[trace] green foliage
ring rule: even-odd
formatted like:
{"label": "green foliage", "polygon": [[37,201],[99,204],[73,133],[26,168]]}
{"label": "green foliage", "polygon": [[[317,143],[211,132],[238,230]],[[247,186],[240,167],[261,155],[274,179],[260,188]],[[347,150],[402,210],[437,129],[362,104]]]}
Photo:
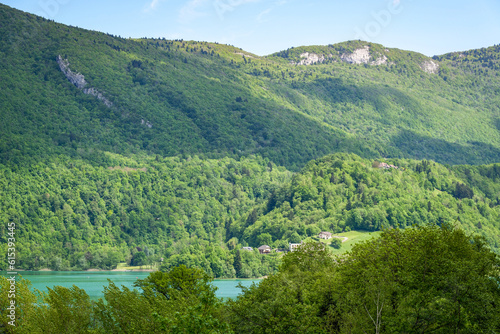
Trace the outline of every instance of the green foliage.
{"label": "green foliage", "polygon": [[162,313],[153,313],[156,322],[161,323],[160,328],[166,332],[181,333],[223,333],[230,332],[228,325],[221,321],[219,312],[222,305],[221,301],[215,296],[216,288],[209,283],[213,280],[207,274],[198,269],[190,269],[183,266],[172,268],[169,272],[155,272],[150,274],[146,279],[137,281],[134,285],[141,288],[145,297],[149,301],[151,305],[156,305],[156,312],[162,311]]}
{"label": "green foliage", "polygon": [[120,262],[130,261],[132,265],[160,265],[166,270],[182,265],[199,268],[216,277],[260,277],[277,271],[280,260],[279,254],[260,255],[257,251],[240,251],[241,265],[238,273],[235,266],[236,251],[243,246],[258,247],[265,244],[278,249],[288,249],[288,242],[298,243],[323,231],[337,233],[353,229],[375,231],[387,227],[403,227],[417,224],[454,222],[467,231],[483,235],[496,252],[500,246],[498,235],[500,178],[496,173],[496,165],[446,167],[431,161],[385,160],[400,168],[373,168],[373,162],[354,155],[338,154],[310,162],[301,172],[294,175],[282,168],[269,169],[268,160],[257,157],[236,160],[228,158],[219,160],[201,159],[197,157],[161,159],[110,155],[114,162],[112,168],[94,167],[83,161],[60,158],[49,164],[42,163],[14,169],[0,165],[1,194],[0,229],[6,237],[7,222],[15,222],[17,226],[19,265],[27,270],[44,268],[81,270],[91,268],[114,268]]}
{"label": "green foliage", "polygon": [[242,260],[239,249],[238,251],[237,249],[234,259],[233,266],[235,270],[236,276],[237,277],[242,277]]}
{"label": "green foliage", "polygon": [[240,333],[324,333],[320,319],[316,314],[320,312],[319,301],[323,299],[324,294],[329,288],[327,283],[334,277],[333,273],[327,272],[334,264],[333,259],[325,248],[324,244],[316,243],[306,243],[297,250],[286,255],[280,268],[280,272],[260,282],[260,284],[242,288],[242,294],[235,300],[228,301],[229,314],[228,318],[234,331]]}
{"label": "green foliage", "polygon": [[342,246],[342,242],[341,240],[337,238],[333,238],[331,242],[330,246],[336,249],[340,249]]}
{"label": "green foliage", "polygon": [[[31,325],[36,322],[31,320],[35,320],[39,315],[39,309],[35,305],[39,300],[39,291],[32,291],[31,282],[17,275],[15,282],[15,288],[11,286],[12,281],[8,280],[9,276],[8,277],[1,275],[0,280],[0,332],[5,333],[36,333],[35,330],[37,328]],[[15,307],[14,314],[11,314],[12,310],[11,301],[15,301]],[[14,326],[8,323],[13,321]]]}
{"label": "green foliage", "polygon": [[354,155],[336,154],[309,162],[301,172],[294,175],[291,181],[273,192],[267,204],[267,212],[245,230],[244,237],[249,241],[264,233],[270,233],[274,240],[286,239],[290,242],[296,242],[317,235],[316,229],[337,233],[353,230],[375,231],[391,227],[402,227],[430,223],[441,225],[445,223],[455,223],[466,231],[482,235],[497,253],[500,248],[500,239],[498,235],[500,212],[498,193],[500,184],[494,171],[496,165],[448,167],[427,160],[421,161],[397,159],[385,160],[384,164],[396,166],[392,168],[383,168],[380,161],[374,162]]}
{"label": "green foliage", "polygon": [[[3,122],[0,126],[0,162],[14,165],[53,157],[62,154],[87,160],[95,165],[106,165],[109,161],[104,152],[169,156],[184,154],[204,154],[210,157],[261,155],[292,170],[299,170],[307,161],[336,152],[352,152],[367,158],[384,156],[427,159],[448,163],[496,163],[500,150],[500,137],[498,133],[499,78],[498,73],[498,46],[430,58],[418,53],[386,48],[381,45],[360,41],[352,41],[334,45],[293,48],[268,57],[259,57],[234,47],[214,43],[158,39],[128,39],[66,26],[0,5],[0,51],[2,55],[0,105]],[[113,105],[109,106],[101,100],[80,90],[65,78],[56,60],[59,55],[68,61],[71,71],[84,75],[88,88],[98,90]],[[346,56],[365,48],[369,50],[369,64],[354,64],[346,61]],[[309,66],[297,64],[306,52],[324,56],[324,62]],[[439,74],[428,73],[423,70],[432,60],[439,68]]]}
{"label": "green foliage", "polygon": [[102,329],[101,333],[161,333],[161,325],[156,320],[154,306],[145,298],[135,290],[131,290],[125,287],[121,290],[110,281],[108,287],[104,287],[104,300],[100,299],[94,304],[94,313],[96,320],[97,326]]}
{"label": "green foliage", "polygon": [[48,288],[48,292],[42,295],[42,301],[36,307],[36,315],[29,319],[29,333],[88,333],[94,326],[92,314],[92,303],[89,297],[84,290],[77,287],[67,288],[59,286],[52,288]]}
{"label": "green foliage", "polygon": [[[197,157],[156,159],[136,157],[132,158],[110,155],[114,161],[110,168],[94,167],[83,161],[62,158],[53,160],[50,164],[42,163],[14,170],[0,165],[0,205],[0,231],[5,232],[1,238],[7,238],[6,230],[8,222],[16,222],[18,265],[25,269],[79,270],[93,268],[113,269],[120,262],[130,261],[132,265],[158,264],[163,257],[163,266],[168,269],[183,264],[190,267],[196,266],[217,277],[235,277],[233,251],[239,245],[238,241],[231,247],[214,247],[229,240],[231,235],[239,237],[245,226],[247,217],[254,208],[265,203],[270,192],[289,178],[290,173],[283,168],[268,169],[268,161],[258,157],[236,160],[228,158],[217,160],[203,160]],[[252,253],[258,265],[255,274],[262,276],[277,269],[277,265],[269,266],[269,260]]]}
{"label": "green foliage", "polygon": [[146,254],[143,252],[138,252],[133,255],[131,260],[130,263],[131,266],[142,266],[146,264]]}
{"label": "green foliage", "polygon": [[154,297],[161,295],[166,299],[189,303],[191,298],[199,299],[212,304],[215,300],[215,288],[210,286],[211,278],[201,270],[194,268],[190,269],[184,266],[179,266],[167,272],[156,271],[150,274],[146,279],[137,281],[134,286],[141,288],[145,296]]}
{"label": "green foliage", "polygon": [[[284,256],[279,272],[247,288],[242,286],[242,294],[225,302],[217,298],[209,276],[201,270],[182,266],[172,269],[168,272],[155,272],[135,284],[143,292],[116,287],[111,281],[104,291],[104,299],[92,302],[82,289],[55,287],[38,300],[24,280],[20,282],[18,311],[20,315],[18,321],[20,333],[252,333],[392,333],[435,332],[490,333],[499,329],[500,309],[500,258],[490,250],[483,238],[469,235],[463,231],[447,224],[439,226],[429,224],[403,229],[390,229],[381,233],[380,237],[358,244],[345,255],[334,257],[324,243],[306,243]],[[7,279],[2,277],[0,295],[4,295],[8,286]],[[1,298],[4,312],[7,298]]]}
{"label": "green foliage", "polygon": [[242,333],[282,333],[286,332],[329,333],[447,333],[451,332],[476,333],[495,332],[499,327],[500,278],[499,274],[500,260],[487,246],[483,238],[469,236],[461,230],[449,226],[424,225],[414,228],[386,230],[376,239],[356,245],[347,255],[333,258],[322,243],[307,243],[297,250],[286,255],[278,273],[256,285],[243,289],[243,293],[234,301],[229,302],[229,319],[234,329]]}
{"label": "green foliage", "polygon": [[[143,280],[138,280],[135,285],[141,288],[142,293],[124,287],[120,289],[110,281],[108,286],[104,288],[104,298],[92,302],[85,291],[75,286],[68,288],[57,286],[49,289],[38,298],[29,289],[29,281],[18,281],[16,301],[16,326],[12,332],[13,327],[4,323],[8,298],[1,298],[2,320],[1,324],[3,332],[24,333],[191,333],[232,333],[228,323],[224,321],[222,301],[215,296],[216,288],[210,283],[211,279],[199,269],[191,269],[184,267],[178,267],[167,273],[155,272]],[[7,280],[0,275],[1,295],[6,292]]]}
{"label": "green foliage", "polygon": [[367,243],[356,245],[339,268],[339,303],[333,306],[341,324],[339,332],[362,333],[369,331],[377,333],[386,332],[426,332],[449,333],[449,332],[484,333],[498,329],[499,310],[498,305],[500,295],[498,269],[500,263],[497,256],[489,250],[482,238],[468,236],[464,232],[449,225],[440,227],[430,225],[402,230],[396,229],[385,231],[379,238]]}
{"label": "green foliage", "polygon": [[[144,293],[110,285],[104,290],[105,299],[92,303],[81,289],[55,287],[46,294],[30,293],[28,281],[19,282],[19,332],[169,333],[240,332],[266,333],[301,332],[401,332],[458,330],[472,333],[498,330],[498,264],[483,240],[496,252],[500,249],[500,168],[497,161],[500,154],[500,50],[499,46],[433,57],[357,40],[333,45],[294,48],[263,58],[230,46],[214,43],[158,39],[128,39],[67,26],[0,5],[0,76],[3,82],[0,91],[0,249],[6,255],[7,223],[16,224],[16,263],[23,269],[85,270],[91,268],[113,269],[120,261],[138,265],[161,264],[163,270],[138,283]],[[355,247],[348,257],[333,260],[323,245],[306,244],[282,259],[279,253],[264,255],[240,247],[265,244],[281,249],[316,235],[319,231],[344,232],[352,230],[385,230],[381,239]],[[243,288],[244,294],[225,309],[215,295],[209,277],[257,277],[271,275],[258,286]],[[60,55],[73,71],[86,77],[86,92],[69,82],[56,62]],[[370,62],[358,65],[347,59],[355,51],[368,50]],[[301,65],[306,51],[325,58],[312,66]],[[0,309],[5,310],[7,281],[1,278]],[[449,228],[451,222],[482,239]],[[397,229],[428,224],[444,227],[409,228],[403,232]],[[11,330],[2,311],[1,330]],[[435,74],[426,70],[431,60],[438,69]],[[432,161],[470,165],[446,166]],[[6,257],[0,257],[0,268],[6,268]]]}
{"label": "green foliage", "polygon": [[[494,250],[499,250],[499,176],[497,165],[444,167],[430,160],[457,164],[497,163],[500,155],[498,70],[499,46],[430,58],[417,53],[388,48],[359,40],[333,45],[294,48],[268,57],[259,57],[230,46],[214,43],[158,39],[127,39],[63,25],[0,5],[0,43],[2,88],[0,92],[0,188],[0,241],[4,241],[7,222],[17,223],[19,265],[24,269],[84,270],[91,268],[114,269],[119,262],[158,266],[161,258],[164,270],[183,265],[201,268],[214,277],[235,277],[235,249],[267,243],[276,248],[311,237],[319,230],[337,233],[353,229],[370,231],[429,222],[439,224],[454,221],[467,231],[483,235]],[[266,256],[247,251],[241,253],[240,277],[263,276],[277,271],[279,255]],[[102,94],[100,99],[79,89],[66,78],[57,61],[59,54],[73,72],[84,75],[88,89],[93,88]],[[346,56],[360,49],[369,51],[370,64],[346,63]],[[305,52],[326,56],[323,63],[310,66],[296,64]],[[371,159],[384,156],[402,169],[374,169]],[[440,69],[440,74],[426,73],[424,64],[433,61]],[[307,166],[290,181],[291,173],[280,165],[293,172]],[[395,160],[396,156],[429,160]],[[337,152],[354,152],[360,156],[344,155]],[[7,261],[2,256],[0,266],[5,267]],[[387,63],[372,63],[385,57]],[[338,155],[319,158],[335,151]]]}

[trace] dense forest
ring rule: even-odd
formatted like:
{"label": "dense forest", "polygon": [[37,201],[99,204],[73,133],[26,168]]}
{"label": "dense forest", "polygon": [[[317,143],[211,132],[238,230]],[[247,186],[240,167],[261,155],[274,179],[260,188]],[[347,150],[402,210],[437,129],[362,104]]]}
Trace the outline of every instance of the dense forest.
{"label": "dense forest", "polygon": [[[278,272],[282,253],[260,254],[255,248],[265,244],[279,251],[317,236],[320,231],[338,233],[353,230],[371,231],[431,223],[439,226],[449,223],[485,238],[494,252],[499,252],[500,169],[499,46],[429,57],[415,52],[386,48],[381,45],[359,41],[288,49],[262,58],[235,47],[216,43],[145,38],[129,39],[64,25],[0,5],[0,115],[0,237],[2,254],[6,254],[8,224],[15,224],[18,269],[84,270],[91,268],[111,269],[124,262],[133,265],[155,264],[166,270],[182,265],[200,268],[213,277],[257,277]],[[1,256],[0,267],[5,268],[8,258]]]}
{"label": "dense forest", "polygon": [[[159,271],[150,274],[146,279],[136,281],[135,286],[141,290],[116,287],[111,281],[104,289],[104,297],[93,302],[85,291],[75,286],[68,288],[57,286],[43,293],[30,291],[29,281],[21,280],[17,284],[18,303],[15,333],[280,333],[493,333],[500,331],[500,261],[481,237],[471,236],[447,223],[440,226],[427,224],[414,228],[385,230],[379,238],[356,245],[348,255],[333,257],[322,243],[306,243],[284,257],[278,273],[249,288],[245,288],[237,298],[224,301],[216,297],[210,277],[201,269],[179,266],[163,272]],[[0,309],[7,309],[7,294],[9,283],[5,277],[0,277]],[[0,330],[11,334],[14,328],[8,325],[9,319],[3,311],[0,320]]]}
{"label": "dense forest", "polygon": [[[16,224],[18,263],[22,269],[84,270],[90,268],[113,269],[120,261],[134,265],[161,264],[164,270],[181,265],[201,268],[213,277],[258,277],[277,271],[281,254],[260,255],[256,247],[266,244],[275,249],[288,249],[288,243],[297,243],[316,237],[321,230],[337,233],[353,230],[371,231],[431,223],[439,225],[450,223],[468,232],[483,236],[495,252],[500,250],[500,164],[477,166],[446,166],[426,160],[368,160],[352,154],[340,153],[309,162],[300,173],[293,173],[262,158],[222,159],[138,157],[126,158],[116,155],[108,157],[115,161],[110,167],[95,167],[81,160],[62,158],[28,167],[6,168],[0,169],[1,232],[6,235],[9,221]],[[253,251],[239,251],[246,246],[253,247]],[[5,256],[1,261],[4,268],[7,264]],[[7,243],[1,243],[6,255]]]}

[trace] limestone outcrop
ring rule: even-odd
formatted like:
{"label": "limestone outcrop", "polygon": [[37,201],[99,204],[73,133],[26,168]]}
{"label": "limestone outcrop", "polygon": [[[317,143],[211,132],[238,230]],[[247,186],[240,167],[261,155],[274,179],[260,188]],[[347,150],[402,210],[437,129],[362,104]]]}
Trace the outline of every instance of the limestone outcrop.
{"label": "limestone outcrop", "polygon": [[325,60],[325,58],[322,54],[321,56],[314,53],[305,52],[305,53],[300,54],[300,57],[303,58],[300,62],[297,63],[297,65],[311,65],[317,63],[323,63]]}
{"label": "limestone outcrop", "polygon": [[387,58],[385,55],[381,55],[374,60],[375,61],[370,61],[371,56],[370,51],[370,46],[365,46],[362,48],[354,50],[354,52],[350,54],[343,54],[340,56],[342,61],[353,64],[364,64],[375,65],[375,66],[379,65],[383,65],[387,63]]}
{"label": "limestone outcrop", "polygon": [[438,74],[439,72],[439,64],[431,60],[427,60],[429,61],[424,61],[420,66],[422,69],[424,71],[431,74]]}
{"label": "limestone outcrop", "polygon": [[65,75],[68,80],[78,88],[82,90],[86,94],[88,94],[96,97],[100,100],[108,107],[112,107],[113,103],[109,100],[100,92],[96,89],[92,87],[87,87],[88,84],[82,74],[73,72],[69,67],[69,63],[67,59],[63,59],[59,54],[57,58],[57,62],[61,70]]}

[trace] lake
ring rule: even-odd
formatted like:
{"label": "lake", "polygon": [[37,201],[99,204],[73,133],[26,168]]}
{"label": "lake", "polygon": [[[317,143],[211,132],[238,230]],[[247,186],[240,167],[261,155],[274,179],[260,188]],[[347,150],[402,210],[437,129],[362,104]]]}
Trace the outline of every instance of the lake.
{"label": "lake", "polygon": [[[82,289],[84,289],[93,300],[103,297],[103,287],[108,285],[108,279],[114,282],[116,286],[121,287],[122,285],[133,290],[133,283],[138,279],[145,279],[149,274],[149,272],[128,272],[106,271],[87,272],[87,271],[64,272],[50,271],[44,271],[42,272],[20,272],[20,276],[32,282],[32,287],[41,291],[47,291],[47,286],[51,288],[57,285],[70,288],[75,285]],[[258,283],[261,280],[255,279],[226,279],[222,280],[213,280],[213,285],[217,287],[216,296],[223,298],[235,298],[242,290],[236,287],[240,283],[244,286],[249,286],[254,282]],[[5,276],[5,272],[0,273]]]}

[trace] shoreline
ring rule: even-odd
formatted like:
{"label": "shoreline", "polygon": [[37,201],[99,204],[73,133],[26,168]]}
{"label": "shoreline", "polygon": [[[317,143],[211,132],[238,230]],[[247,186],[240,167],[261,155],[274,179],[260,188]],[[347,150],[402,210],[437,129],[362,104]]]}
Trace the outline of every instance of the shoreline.
{"label": "shoreline", "polygon": [[[154,269],[118,269],[120,268],[109,270],[93,268],[85,270],[74,270],[76,271],[68,270],[63,270],[57,271],[47,268],[43,268],[39,270],[18,270],[17,272],[22,275],[24,273],[52,272],[73,273],[83,273],[87,272],[91,273],[108,272],[124,272],[133,273],[133,272],[137,273],[144,272],[144,273],[158,271]],[[269,276],[260,276],[262,277],[246,278],[213,278],[213,280],[243,280],[241,281],[250,280],[262,280],[267,278]],[[3,275],[3,273],[8,271],[0,271],[0,275]]]}

